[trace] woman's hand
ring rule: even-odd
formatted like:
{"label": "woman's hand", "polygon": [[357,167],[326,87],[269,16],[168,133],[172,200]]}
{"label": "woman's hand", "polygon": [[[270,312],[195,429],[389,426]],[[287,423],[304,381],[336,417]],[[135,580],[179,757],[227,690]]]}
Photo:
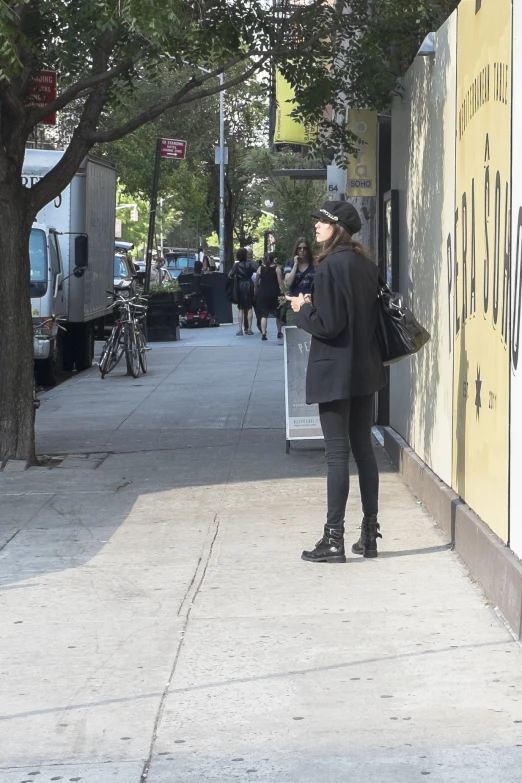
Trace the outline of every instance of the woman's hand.
{"label": "woman's hand", "polygon": [[291,308],[295,312],[299,312],[302,306],[306,303],[305,298],[303,294],[299,294],[299,297],[293,297],[287,296],[286,298],[290,303]]}

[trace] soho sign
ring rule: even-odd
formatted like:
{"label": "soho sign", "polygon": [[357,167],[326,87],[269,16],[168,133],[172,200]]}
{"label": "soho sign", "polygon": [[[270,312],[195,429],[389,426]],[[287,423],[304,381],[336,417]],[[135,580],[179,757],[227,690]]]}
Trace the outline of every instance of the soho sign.
{"label": "soho sign", "polygon": [[354,188],[366,188],[368,189],[373,187],[373,180],[369,179],[349,179],[349,187]]}

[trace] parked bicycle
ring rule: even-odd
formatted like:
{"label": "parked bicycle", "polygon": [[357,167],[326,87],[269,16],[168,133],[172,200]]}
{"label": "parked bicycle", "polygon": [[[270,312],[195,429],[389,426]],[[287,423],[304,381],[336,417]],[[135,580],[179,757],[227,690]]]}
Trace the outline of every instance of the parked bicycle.
{"label": "parked bicycle", "polygon": [[116,298],[112,306],[119,309],[119,316],[115,322],[111,333],[102,350],[99,366],[102,379],[116,367],[125,353],[128,373],[137,378],[141,372],[147,373],[147,360],[146,353],[149,349],[147,345],[145,331],[145,321],[147,309],[147,299],[140,296],[127,298],[110,293]]}

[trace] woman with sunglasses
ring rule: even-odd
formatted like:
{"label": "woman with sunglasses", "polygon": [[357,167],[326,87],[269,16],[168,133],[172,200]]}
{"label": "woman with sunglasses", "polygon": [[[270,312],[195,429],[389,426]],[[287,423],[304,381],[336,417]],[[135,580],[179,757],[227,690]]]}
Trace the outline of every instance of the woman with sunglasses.
{"label": "woman with sunglasses", "polygon": [[376,336],[378,313],[378,268],[368,257],[361,245],[351,238],[362,229],[360,217],[353,205],[341,201],[327,203],[312,215],[317,218],[316,238],[323,246],[320,254],[311,297],[289,297],[292,308],[297,314],[297,325],[312,335],[306,382],[306,403],[318,403],[327,461],[327,517],[323,536],[313,550],[303,552],[302,559],[313,562],[345,562],[344,533],[345,512],[349,491],[349,459],[351,446],[358,469],[363,515],[360,540],[352,546],[352,552],[376,558],[380,527],[377,521],[379,480],[378,470],[371,440],[374,394],[384,386],[387,380]]}
{"label": "woman with sunglasses", "polygon": [[[288,262],[284,270],[284,278],[289,290],[290,297],[297,297],[301,294],[305,296],[310,294],[312,287],[316,269],[314,265],[313,255],[310,243],[305,237],[300,237],[295,243],[293,255],[293,260]],[[290,306],[282,307],[281,318],[284,323],[289,323],[287,319],[287,314]]]}

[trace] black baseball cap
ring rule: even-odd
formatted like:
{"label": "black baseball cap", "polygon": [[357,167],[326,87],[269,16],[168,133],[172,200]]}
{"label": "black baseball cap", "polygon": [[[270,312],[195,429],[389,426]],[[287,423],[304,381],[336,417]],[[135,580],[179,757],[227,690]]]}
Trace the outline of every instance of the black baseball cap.
{"label": "black baseball cap", "polygon": [[357,234],[361,229],[362,225],[360,217],[355,207],[350,203],[346,201],[328,201],[319,210],[312,212],[312,216],[323,222],[325,222],[339,225],[351,234]]}

